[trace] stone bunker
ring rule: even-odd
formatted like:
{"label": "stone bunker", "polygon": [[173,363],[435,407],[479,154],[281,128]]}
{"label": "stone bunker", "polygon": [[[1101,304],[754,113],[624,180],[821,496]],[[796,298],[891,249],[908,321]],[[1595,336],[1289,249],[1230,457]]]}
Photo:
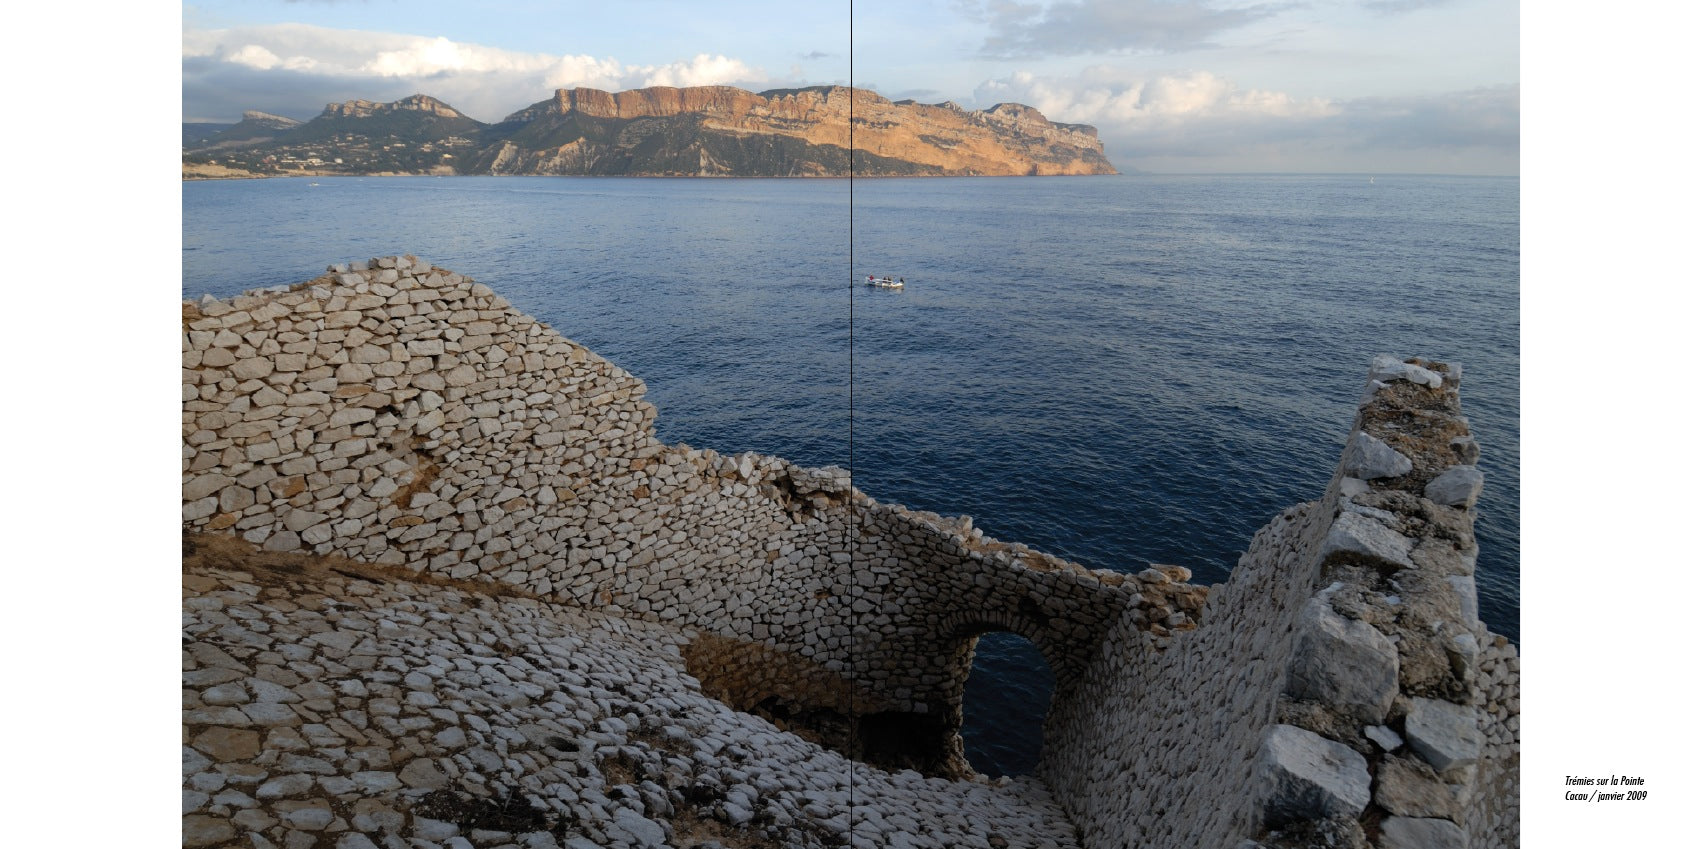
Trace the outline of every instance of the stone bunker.
{"label": "stone bunker", "polygon": [[[845,471],[658,443],[642,381],[517,311],[485,285],[406,255],[337,266],[303,285],[183,304],[183,523],[186,536],[185,845],[240,839],[258,845],[447,845],[460,838],[482,845],[1234,846],[1244,840],[1283,845],[1517,846],[1518,680],[1516,651],[1477,621],[1471,510],[1482,478],[1458,400],[1459,370],[1437,363],[1379,358],[1337,475],[1321,500],[1290,509],[1257,535],[1228,583],[1207,589],[1173,566],[1126,573],[1090,569],[984,535],[971,524],[876,501],[851,487]],[[1057,680],[1038,778],[988,783],[967,767],[957,735],[974,640],[989,629],[1022,634],[1044,654]]]}

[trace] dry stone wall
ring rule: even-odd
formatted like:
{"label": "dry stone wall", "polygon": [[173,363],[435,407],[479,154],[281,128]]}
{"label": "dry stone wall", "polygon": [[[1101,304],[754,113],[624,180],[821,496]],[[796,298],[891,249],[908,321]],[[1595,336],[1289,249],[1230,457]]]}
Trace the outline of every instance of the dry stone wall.
{"label": "dry stone wall", "polygon": [[1095,571],[983,535],[971,523],[878,503],[850,487],[845,471],[659,443],[641,381],[513,308],[486,286],[407,255],[340,265],[301,285],[183,304],[183,521],[186,532],[232,534],[279,556],[337,556],[435,579],[497,584],[545,602],[678,629],[685,666],[732,705],[781,720],[850,719],[842,752],[873,757],[884,735],[935,748],[915,766],[936,774],[964,774],[956,734],[972,648],[979,633],[1008,629],[1031,639],[1058,679],[1040,770],[1087,847],[1284,845],[1517,846],[1518,653],[1477,621],[1471,510],[1483,480],[1458,402],[1459,372],[1437,363],[1379,358],[1336,477],[1322,500],[1289,509],[1259,533],[1227,583],[1208,591],[1175,566],[1129,574]]}
{"label": "dry stone wall", "polygon": [[335,266],[324,276],[300,285],[183,305],[183,520],[187,530],[231,532],[270,551],[301,551],[514,585],[544,598],[706,630],[784,651],[844,678],[869,710],[911,715],[950,747],[974,637],[990,627],[1012,629],[1034,640],[1065,679],[1083,666],[1113,617],[1132,598],[1162,626],[1196,590],[1168,580],[1142,594],[1119,573],[1090,571],[1023,548],[989,541],[969,524],[878,503],[852,490],[842,469],[810,469],[756,454],[733,456],[659,443],[642,381],[517,311],[486,286],[408,255]]}
{"label": "dry stone wall", "polygon": [[523,847],[527,849],[788,849],[856,847],[1075,849],[1073,830],[1046,787],[1034,778],[991,784],[929,777],[860,764],[706,697],[680,662],[686,632],[676,627],[462,585],[414,579],[344,560],[240,550],[246,543],[220,534],[185,537],[182,846],[190,847],[449,849]]}
{"label": "dry stone wall", "polygon": [[1477,618],[1472,509],[1482,484],[1475,445],[1458,407],[1459,370],[1442,364],[1380,357],[1374,363],[1363,402],[1339,469],[1323,500],[1292,508],[1258,533],[1225,586],[1213,587],[1196,629],[1163,639],[1145,635],[1131,615],[1115,624],[1074,694],[1055,704],[1041,770],[1092,847],[1268,846],[1499,847],[1518,845],[1518,657],[1506,639],[1489,633]]}

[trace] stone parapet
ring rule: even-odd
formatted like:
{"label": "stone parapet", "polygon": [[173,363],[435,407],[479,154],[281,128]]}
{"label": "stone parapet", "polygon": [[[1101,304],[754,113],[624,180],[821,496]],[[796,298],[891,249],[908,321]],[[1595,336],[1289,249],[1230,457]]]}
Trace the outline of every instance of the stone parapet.
{"label": "stone parapet", "polygon": [[1314,845],[1407,846],[1437,838],[1443,845],[1512,846],[1518,843],[1518,658],[1506,639],[1489,633],[1477,617],[1472,506],[1482,486],[1476,448],[1459,407],[1460,369],[1439,363],[1379,356],[1374,362],[1360,409],[1335,477],[1322,500],[1292,509],[1260,532],[1226,584],[1212,588],[1197,629],[1177,636],[1162,657],[1141,642],[1138,628],[1116,623],[1078,691],[1055,707],[1042,771],[1093,847],[1235,845],[1276,847]]}

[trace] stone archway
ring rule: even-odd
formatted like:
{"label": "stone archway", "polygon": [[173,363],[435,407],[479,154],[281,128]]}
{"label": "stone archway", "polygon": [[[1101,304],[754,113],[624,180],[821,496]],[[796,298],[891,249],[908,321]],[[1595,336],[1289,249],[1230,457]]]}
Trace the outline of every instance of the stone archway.
{"label": "stone archway", "polygon": [[1073,657],[1036,618],[1014,610],[985,610],[947,614],[940,619],[939,628],[944,637],[942,643],[951,660],[949,669],[953,677],[949,700],[942,718],[943,747],[962,770],[980,772],[969,760],[963,736],[965,713],[965,688],[973,671],[976,646],[984,635],[1000,633],[1013,635],[1027,642],[1044,662],[1049,680],[1045,701],[1034,724],[1034,746],[1037,752],[1044,743],[1043,726],[1045,717],[1065,682],[1065,676],[1075,667],[1067,666]]}
{"label": "stone archway", "polygon": [[974,655],[960,703],[961,724],[958,730],[966,760],[975,771],[994,777],[1036,774],[1045,735],[1045,725],[1057,687],[1053,668],[1032,640],[1004,629],[984,632],[976,638]]}

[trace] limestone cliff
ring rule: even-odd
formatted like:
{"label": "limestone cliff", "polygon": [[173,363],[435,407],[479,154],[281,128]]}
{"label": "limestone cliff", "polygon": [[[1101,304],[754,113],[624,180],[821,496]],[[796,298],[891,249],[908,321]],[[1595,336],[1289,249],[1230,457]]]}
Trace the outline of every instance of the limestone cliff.
{"label": "limestone cliff", "polygon": [[614,93],[589,88],[559,89],[553,97],[514,113],[494,128],[504,140],[479,158],[471,171],[500,174],[598,174],[759,176],[827,176],[847,173],[847,149],[855,150],[857,173],[872,176],[915,175],[976,176],[1114,174],[1093,127],[1052,123],[1034,109],[1018,104],[1001,104],[981,112],[968,112],[950,103],[935,105],[891,101],[871,91],[841,87],[818,87],[754,93],[725,85],[684,88],[657,87]]}

